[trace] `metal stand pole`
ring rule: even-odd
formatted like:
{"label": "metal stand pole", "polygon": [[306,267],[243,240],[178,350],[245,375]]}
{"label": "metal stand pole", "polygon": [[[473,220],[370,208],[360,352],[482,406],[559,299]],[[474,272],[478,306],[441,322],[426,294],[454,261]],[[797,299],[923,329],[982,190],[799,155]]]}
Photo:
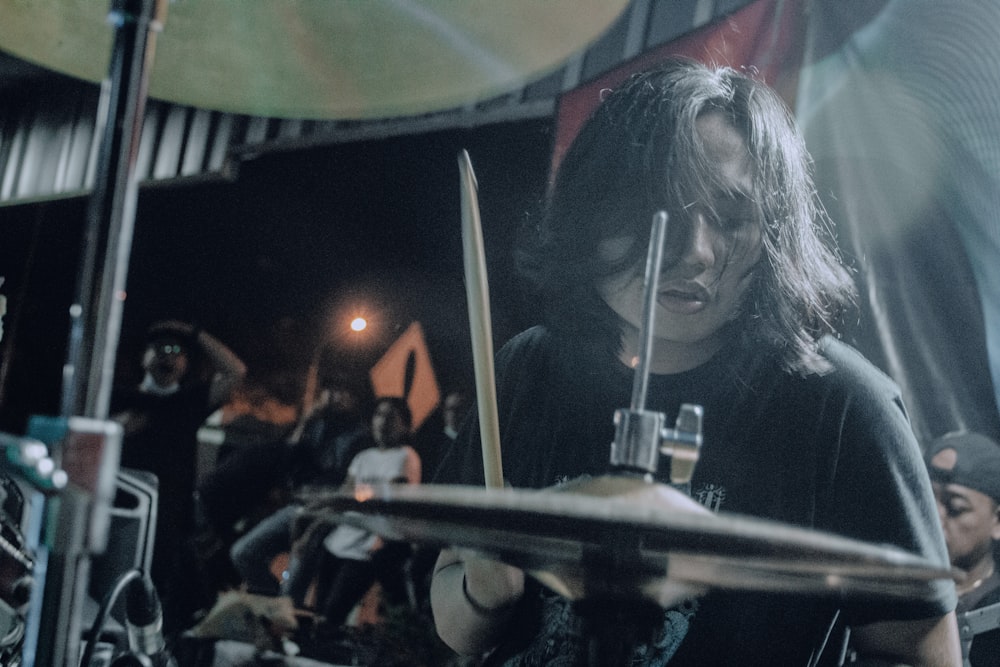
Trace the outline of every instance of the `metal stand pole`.
{"label": "metal stand pole", "polygon": [[111,0],[109,19],[115,30],[108,77],[103,84],[97,125],[103,129],[97,159],[97,177],[88,205],[82,262],[77,285],[76,300],[71,309],[71,327],[61,407],[62,416],[82,415],[99,419],[107,418],[120,328],[124,289],[131,246],[138,187],[134,175],[145,106],[148,76],[155,45],[155,31],[159,31],[165,14],[166,0]]}
{"label": "metal stand pole", "polygon": [[137,195],[134,171],[144,113],[148,76],[154,53],[155,35],[165,18],[166,0],[111,0],[109,19],[115,31],[108,76],[103,85],[97,125],[104,128],[99,147],[96,182],[89,202],[76,300],[70,310],[71,323],[60,418],[33,418],[29,433],[51,447],[55,466],[66,471],[68,483],[61,493],[46,498],[38,540],[39,560],[48,564],[36,577],[22,660],[26,666],[62,667],[75,665],[79,659],[83,605],[89,576],[90,556],[104,552],[109,514],[119,462],[120,426],[107,420],[121,323],[122,301],[132,238]]}

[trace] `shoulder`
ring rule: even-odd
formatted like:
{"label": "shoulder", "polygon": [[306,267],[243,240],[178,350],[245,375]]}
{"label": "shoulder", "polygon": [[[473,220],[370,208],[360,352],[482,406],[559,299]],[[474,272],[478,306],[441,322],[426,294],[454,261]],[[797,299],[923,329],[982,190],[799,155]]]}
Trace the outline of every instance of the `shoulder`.
{"label": "shoulder", "polygon": [[578,336],[571,336],[551,329],[543,325],[536,325],[517,334],[504,345],[497,355],[497,366],[502,369],[515,369],[529,374],[571,372],[576,373],[583,369],[601,369],[616,358],[606,351],[597,340]]}
{"label": "shoulder", "polygon": [[810,376],[811,381],[846,393],[868,397],[887,397],[893,400],[898,400],[900,395],[899,387],[891,378],[867,359],[857,350],[848,344],[831,336],[826,336],[820,342],[819,352],[831,363],[831,370],[825,374]]}
{"label": "shoulder", "polygon": [[351,464],[353,466],[357,465],[377,455],[379,449],[373,445],[374,446],[366,446],[355,454],[352,459]]}
{"label": "shoulder", "polygon": [[112,413],[122,412],[126,410],[132,410],[141,407],[148,403],[147,395],[140,391],[135,387],[131,387],[117,389],[112,397],[111,410]]}
{"label": "shoulder", "polygon": [[820,352],[831,362],[832,370],[811,380],[816,388],[814,392],[818,399],[816,406],[826,419],[839,424],[838,429],[847,441],[853,442],[859,449],[870,454],[874,445],[894,456],[901,456],[904,449],[918,457],[914,461],[915,467],[922,468],[919,451],[900,389],[892,379],[852,347],[829,336],[822,341]]}
{"label": "shoulder", "polygon": [[363,447],[371,447],[375,444],[368,428],[363,422],[359,422],[353,426],[347,428],[336,435],[336,439],[340,441],[348,441],[352,444],[354,448]]}
{"label": "shoulder", "polygon": [[999,578],[996,573],[987,580],[986,584],[990,587],[975,606],[978,609],[995,604],[1000,603],[1000,576]]}
{"label": "shoulder", "polygon": [[543,372],[556,349],[553,334],[543,326],[535,326],[521,332],[513,337],[504,344],[496,355],[495,359],[498,383],[498,390],[502,390],[506,378],[522,378]]}
{"label": "shoulder", "polygon": [[538,324],[517,334],[505,343],[501,348],[498,357],[505,358],[525,357],[542,353],[552,346],[553,334],[545,327]]}
{"label": "shoulder", "polygon": [[750,399],[770,391],[775,403],[782,406],[781,410],[793,410],[840,425],[835,430],[840,431],[851,426],[896,423],[909,420],[898,385],[857,350],[844,342],[827,335],[819,342],[818,353],[830,364],[827,371],[802,375],[778,369],[772,364],[754,361],[756,369],[752,384],[757,391],[750,394]]}

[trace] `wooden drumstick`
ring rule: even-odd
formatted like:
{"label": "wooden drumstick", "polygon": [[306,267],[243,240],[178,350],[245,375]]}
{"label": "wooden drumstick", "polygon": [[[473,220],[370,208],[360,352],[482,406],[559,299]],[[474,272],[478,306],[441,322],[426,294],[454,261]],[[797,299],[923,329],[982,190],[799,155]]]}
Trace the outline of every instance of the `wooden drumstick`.
{"label": "wooden drumstick", "polygon": [[492,339],[488,281],[477,194],[477,184],[468,153],[463,149],[458,156],[461,185],[462,227],[464,265],[479,418],[486,488],[504,488],[494,372],[494,353]]}

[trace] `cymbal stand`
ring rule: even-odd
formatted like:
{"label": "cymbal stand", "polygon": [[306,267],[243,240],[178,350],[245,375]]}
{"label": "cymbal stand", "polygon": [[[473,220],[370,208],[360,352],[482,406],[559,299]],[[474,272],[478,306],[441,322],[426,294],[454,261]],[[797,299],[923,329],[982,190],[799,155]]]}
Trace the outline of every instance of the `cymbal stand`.
{"label": "cymbal stand", "polygon": [[[702,406],[690,404],[681,405],[674,429],[665,428],[665,414],[646,409],[659,279],[667,228],[667,214],[662,210],[654,215],[645,269],[643,309],[639,339],[639,355],[634,380],[630,408],[616,410],[614,417],[616,432],[611,448],[610,463],[613,475],[637,476],[651,485],[662,454],[671,458],[671,483],[688,492],[702,442]],[[588,644],[587,660],[589,665],[628,664],[634,644],[649,638],[653,632],[655,620],[660,618],[661,607],[650,600],[616,599],[585,599],[574,602],[575,609],[584,620]],[[618,568],[630,565],[619,561],[628,559],[630,550],[638,545],[622,545],[622,551],[600,556],[608,559],[609,577]]]}
{"label": "cymbal stand", "polygon": [[[109,21],[115,30],[107,79],[103,82],[97,129],[102,130],[97,157],[97,176],[88,205],[76,299],[70,309],[71,322],[59,417],[35,416],[29,420],[28,438],[6,440],[7,468],[45,494],[32,503],[28,542],[35,548],[34,586],[28,608],[22,662],[25,667],[66,667],[78,663],[82,628],[81,621],[92,556],[104,552],[120,455],[121,426],[108,419],[110,399],[137,198],[137,186],[134,176],[155,39],[165,17],[167,0],[110,0]],[[40,461],[47,479],[37,479]]]}
{"label": "cymbal stand", "polygon": [[702,445],[702,406],[690,404],[681,405],[674,429],[664,428],[665,417],[662,413],[646,410],[646,406],[655,321],[655,312],[667,225],[667,214],[662,210],[654,215],[645,271],[643,309],[639,339],[639,354],[634,380],[630,408],[616,410],[614,417],[616,429],[615,438],[611,446],[610,465],[616,474],[637,475],[649,481],[657,470],[661,454],[671,457],[671,482],[678,486],[688,486]]}

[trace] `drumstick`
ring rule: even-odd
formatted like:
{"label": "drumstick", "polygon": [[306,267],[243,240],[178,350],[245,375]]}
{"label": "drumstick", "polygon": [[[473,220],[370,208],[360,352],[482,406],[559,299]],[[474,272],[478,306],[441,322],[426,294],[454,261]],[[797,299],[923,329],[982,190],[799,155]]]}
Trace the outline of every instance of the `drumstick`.
{"label": "drumstick", "polygon": [[477,185],[468,152],[463,149],[459,155],[461,191],[463,251],[466,288],[475,376],[485,481],[486,488],[503,488],[503,478],[494,372],[489,293],[482,233],[478,206]]}

